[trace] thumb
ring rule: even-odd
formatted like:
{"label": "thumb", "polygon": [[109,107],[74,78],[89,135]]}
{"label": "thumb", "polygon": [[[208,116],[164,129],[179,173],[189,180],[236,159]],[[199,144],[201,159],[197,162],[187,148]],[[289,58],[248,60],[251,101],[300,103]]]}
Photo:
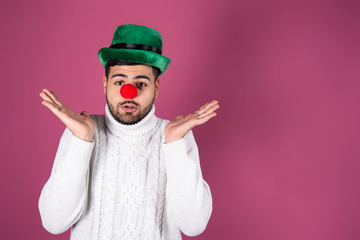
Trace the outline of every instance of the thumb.
{"label": "thumb", "polygon": [[176,120],[181,120],[185,117],[182,115],[180,115],[176,117],[175,120],[178,121]]}
{"label": "thumb", "polygon": [[88,112],[86,111],[82,111],[81,114],[82,115],[86,117],[89,117],[90,116]]}

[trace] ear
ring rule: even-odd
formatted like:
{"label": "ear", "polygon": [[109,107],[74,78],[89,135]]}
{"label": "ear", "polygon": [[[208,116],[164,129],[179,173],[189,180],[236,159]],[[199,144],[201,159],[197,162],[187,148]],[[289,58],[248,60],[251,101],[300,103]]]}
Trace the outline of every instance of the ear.
{"label": "ear", "polygon": [[106,94],[107,80],[105,73],[103,76],[103,80],[104,94]]}
{"label": "ear", "polygon": [[156,99],[159,91],[159,88],[160,78],[158,78],[155,84],[155,97]]}

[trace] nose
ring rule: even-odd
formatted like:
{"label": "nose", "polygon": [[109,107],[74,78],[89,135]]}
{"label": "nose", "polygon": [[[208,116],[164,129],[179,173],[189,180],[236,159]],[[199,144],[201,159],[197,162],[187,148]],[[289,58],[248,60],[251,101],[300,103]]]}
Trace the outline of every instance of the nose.
{"label": "nose", "polygon": [[137,89],[134,85],[130,84],[126,84],[122,86],[120,90],[120,93],[122,97],[128,99],[132,99],[136,97],[137,93]]}

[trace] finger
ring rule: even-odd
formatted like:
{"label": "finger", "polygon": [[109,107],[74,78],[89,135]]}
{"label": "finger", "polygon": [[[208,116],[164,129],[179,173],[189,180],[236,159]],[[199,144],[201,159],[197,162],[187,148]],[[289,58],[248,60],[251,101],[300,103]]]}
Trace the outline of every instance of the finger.
{"label": "finger", "polygon": [[185,119],[185,122],[187,120],[196,119],[200,117],[200,114],[199,114],[195,112],[196,113],[191,113],[187,115],[184,119]]}
{"label": "finger", "polygon": [[213,100],[213,101],[207,103],[202,107],[199,109],[197,113],[200,114],[204,113],[205,112],[210,108],[215,105],[219,103],[218,102],[217,100]]}
{"label": "finger", "polygon": [[195,124],[195,125],[199,126],[197,125],[201,125],[205,123],[211,119],[212,118],[216,116],[217,115],[216,112],[213,112],[208,115],[202,118],[198,119],[197,120]]}
{"label": "finger", "polygon": [[54,98],[56,103],[60,106],[63,106],[63,104],[53,91],[49,91],[52,93],[53,97]]}
{"label": "finger", "polygon": [[49,102],[45,100],[41,102],[43,103],[42,104],[49,108],[53,113],[56,117],[58,117],[67,127],[68,125],[68,121],[66,119],[66,113],[64,112],[65,108],[62,108],[57,105],[57,104]]}
{"label": "finger", "polygon": [[45,100],[49,102],[53,102],[53,100],[43,91],[39,94],[40,98],[41,96],[43,100]]}
{"label": "finger", "polygon": [[51,99],[51,102],[55,102],[55,100],[53,96],[52,91],[49,90],[45,88],[41,91],[44,93]]}
{"label": "finger", "polygon": [[177,116],[174,120],[169,122],[166,126],[166,128],[171,128],[178,125],[185,120],[183,120],[184,118],[184,116],[182,115],[178,115],[180,116]]}
{"label": "finger", "polygon": [[203,111],[205,111],[210,108],[214,105],[218,103],[218,101],[216,100],[212,100],[214,101],[209,102],[202,107],[201,106],[199,113],[200,111],[200,115]]}
{"label": "finger", "polygon": [[89,117],[90,116],[88,112],[86,111],[82,111],[81,114],[82,115],[86,117]]}
{"label": "finger", "polygon": [[57,104],[62,107],[63,107],[63,104],[55,94],[53,91],[49,91],[49,90],[45,88],[45,89],[42,90]]}
{"label": "finger", "polygon": [[185,117],[182,115],[180,115],[176,117],[174,121],[171,122],[171,125],[174,126],[178,125],[185,121]]}
{"label": "finger", "polygon": [[205,117],[210,114],[216,110],[220,107],[219,104],[215,103],[217,104],[213,105],[205,110],[201,113],[199,114],[198,118],[202,118]]}
{"label": "finger", "polygon": [[57,116],[59,116],[60,111],[59,106],[52,102],[50,102],[46,100],[42,101],[43,106],[44,105],[50,110]]}
{"label": "finger", "polygon": [[180,115],[176,117],[175,120],[179,120],[184,118],[184,116],[182,115]]}
{"label": "finger", "polygon": [[200,107],[198,111],[195,112],[197,113],[203,109],[209,104],[211,103],[209,102],[206,103],[202,106]]}

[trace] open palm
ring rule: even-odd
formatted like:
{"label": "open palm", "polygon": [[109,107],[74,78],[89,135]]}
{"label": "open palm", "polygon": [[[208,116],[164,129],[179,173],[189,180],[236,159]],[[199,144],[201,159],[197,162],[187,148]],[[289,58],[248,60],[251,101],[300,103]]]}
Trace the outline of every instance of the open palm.
{"label": "open palm", "polygon": [[204,105],[197,111],[186,116],[181,115],[176,117],[173,121],[169,122],[165,128],[165,142],[167,143],[178,140],[184,137],[188,131],[189,131],[194,127],[205,123],[212,118],[216,116],[215,110],[219,108],[219,104],[216,100],[212,100],[214,101],[209,102]]}
{"label": "open palm", "polygon": [[89,142],[93,142],[93,134],[95,130],[95,124],[90,117],[88,112],[84,111],[79,114],[75,112],[69,108],[64,105],[55,94],[55,93],[47,89],[43,89],[39,95],[43,98],[42,104],[49,108],[66,126],[75,136]]}

